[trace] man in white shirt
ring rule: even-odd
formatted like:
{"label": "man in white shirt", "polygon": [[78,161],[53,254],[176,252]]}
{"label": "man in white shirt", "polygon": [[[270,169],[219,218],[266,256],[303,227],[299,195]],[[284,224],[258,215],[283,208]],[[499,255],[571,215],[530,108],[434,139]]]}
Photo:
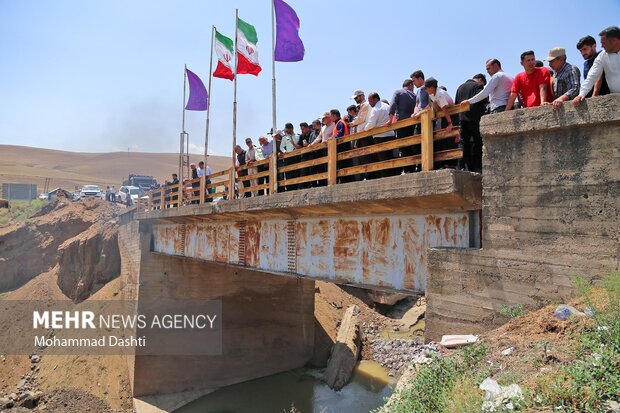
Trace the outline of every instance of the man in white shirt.
{"label": "man in white shirt", "polygon": [[[246,138],[245,142],[248,147],[246,151],[246,164],[249,166],[257,160],[256,154],[256,150],[254,146],[251,138]],[[256,167],[248,167],[248,175],[252,175],[258,172]],[[258,180],[254,179],[250,179],[250,186],[256,186]],[[252,191],[252,196],[257,196],[257,190]]]}
{"label": "man in white shirt", "polygon": [[[368,100],[371,107],[370,115],[366,124],[363,130],[368,131],[372,129],[390,124],[391,119],[389,113],[390,109],[389,105],[381,101],[379,94],[375,92],[369,94]],[[393,140],[396,138],[393,130],[385,132],[374,134],[372,138],[374,143],[377,144]],[[384,161],[394,158],[394,150],[380,152],[375,155],[378,162]],[[390,171],[385,170],[377,172],[377,177],[384,177],[395,174],[394,169],[391,174]]]}
{"label": "man in white shirt", "polygon": [[581,86],[579,95],[573,99],[573,103],[576,107],[585,97],[602,75],[604,72],[610,93],[620,93],[620,28],[616,26],[610,26],[598,34],[601,36],[601,44],[604,50],[600,52],[589,71],[586,79]]}
{"label": "man in white shirt", "polygon": [[314,141],[309,145],[311,146],[323,142],[325,142],[332,138],[333,135],[334,125],[333,121],[332,121],[330,112],[326,112],[323,114],[322,121],[323,125],[320,133]]}
{"label": "man in white shirt", "polygon": [[[444,119],[441,125],[449,133],[453,127],[453,120],[451,116],[448,112],[449,109],[454,106],[454,102],[450,95],[445,90],[437,87],[438,83],[437,80],[431,77],[425,80],[425,88],[428,93],[429,98],[432,103],[435,112],[442,111],[444,116]],[[438,141],[434,142],[434,152],[457,148],[458,146],[456,142],[452,139],[443,139]],[[438,163],[437,167],[446,166],[453,166],[451,162],[447,161],[442,163]],[[415,116],[421,116],[419,114]]]}
{"label": "man in white shirt", "polygon": [[486,61],[486,68],[487,72],[491,77],[489,81],[486,85],[483,90],[471,98],[462,102],[469,102],[471,105],[477,103],[489,96],[489,103],[490,113],[499,113],[504,111],[512,89],[513,78],[502,71],[500,60],[493,58]]}
{"label": "man in white shirt", "polygon": [[369,102],[366,101],[364,92],[358,89],[354,91],[353,95],[351,98],[355,100],[355,101],[358,106],[358,112],[356,118],[351,122],[347,124],[349,128],[357,127],[355,131],[358,132],[362,132],[367,121],[368,116],[371,109]]}

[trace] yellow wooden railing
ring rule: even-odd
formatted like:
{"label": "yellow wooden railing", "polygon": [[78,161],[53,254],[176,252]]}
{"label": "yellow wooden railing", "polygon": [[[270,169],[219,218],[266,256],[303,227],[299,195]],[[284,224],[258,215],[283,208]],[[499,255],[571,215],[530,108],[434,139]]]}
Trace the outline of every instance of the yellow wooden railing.
{"label": "yellow wooden railing", "polygon": [[[435,113],[429,105],[419,118],[405,119],[388,125],[330,140],[258,161],[234,168],[230,168],[213,173],[208,178],[211,183],[207,183],[207,177],[188,180],[183,184],[178,184],[153,190],[148,193],[148,198],[138,204],[138,209],[147,211],[206,203],[222,199],[234,199],[250,192],[256,194],[260,191],[267,195],[277,192],[278,188],[311,182],[326,181],[328,186],[337,184],[339,178],[409,166],[420,165],[422,171],[433,171],[436,162],[459,159],[463,156],[461,148],[434,152],[433,142],[458,136],[461,128],[455,127],[450,131],[443,129],[434,130],[435,119],[443,117],[443,112]],[[338,145],[411,126],[421,124],[420,134],[338,152]],[[416,146],[421,145],[420,154],[380,161],[354,166],[338,167],[339,162],[382,152]],[[279,174],[294,171],[309,170],[312,166],[319,170],[315,173],[293,178],[279,178]],[[452,106],[447,112],[451,115],[469,111],[469,103]],[[285,160],[305,155],[311,159],[288,164]],[[244,182],[251,182],[249,186],[245,187]],[[247,175],[241,176],[244,171],[248,171]],[[278,165],[278,161],[286,165]],[[265,183],[259,184],[260,179]]]}

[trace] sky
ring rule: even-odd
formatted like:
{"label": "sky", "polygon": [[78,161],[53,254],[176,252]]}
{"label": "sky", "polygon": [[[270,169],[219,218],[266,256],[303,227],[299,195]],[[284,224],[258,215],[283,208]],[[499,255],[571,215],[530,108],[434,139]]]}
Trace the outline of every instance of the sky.
{"label": "sky", "polygon": [[[208,84],[212,24],[225,36],[234,37],[236,7],[241,18],[256,27],[260,62],[263,70],[258,77],[239,74],[237,96],[237,142],[267,134],[272,125],[271,0],[236,0],[232,1],[192,0],[0,0],[0,143],[83,152],[133,151],[138,152],[178,152],[182,121],[184,64]],[[513,75],[522,70],[518,58],[523,51],[533,49],[538,59],[544,59],[550,48],[560,46],[567,49],[568,61],[582,68],[583,60],[575,46],[579,38],[589,34],[595,37],[600,50],[599,31],[611,25],[620,25],[620,0],[591,0],[586,5],[566,0],[448,1],[431,3],[409,0],[359,1],[319,0],[287,0],[299,16],[306,53],[302,63],[276,63],[278,128],[293,122],[298,133],[300,121],[310,122],[334,107],[344,113],[354,90],[375,91],[388,100],[414,70],[422,69],[427,77],[434,76],[453,96],[458,86],[476,73],[485,73],[485,61],[492,57],[499,59],[505,71]],[[224,79],[212,78],[209,154],[226,155],[231,153],[232,141],[233,83]],[[189,133],[191,153],[204,153],[206,112],[186,112],[185,130]]]}

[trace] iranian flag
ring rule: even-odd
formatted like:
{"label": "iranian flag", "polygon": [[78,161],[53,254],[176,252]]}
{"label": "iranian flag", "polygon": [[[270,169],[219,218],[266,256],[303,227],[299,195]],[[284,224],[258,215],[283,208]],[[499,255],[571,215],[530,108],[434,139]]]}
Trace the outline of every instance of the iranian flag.
{"label": "iranian flag", "polygon": [[215,47],[218,60],[218,64],[213,74],[214,77],[224,78],[230,80],[234,79],[233,69],[234,49],[232,40],[216,31],[215,36]]}
{"label": "iranian flag", "polygon": [[237,66],[237,74],[252,74],[256,76],[260,73],[261,69],[258,59],[258,50],[256,44],[258,40],[255,27],[238,18],[237,23],[237,57],[238,61]]}

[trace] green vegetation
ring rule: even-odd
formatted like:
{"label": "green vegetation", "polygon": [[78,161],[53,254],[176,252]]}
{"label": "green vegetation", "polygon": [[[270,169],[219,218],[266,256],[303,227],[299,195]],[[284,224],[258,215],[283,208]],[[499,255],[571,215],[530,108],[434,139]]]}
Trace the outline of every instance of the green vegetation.
{"label": "green vegetation", "polygon": [[399,397],[392,402],[389,407],[385,406],[377,411],[377,413],[414,413],[431,412],[436,413],[460,411],[478,411],[482,402],[482,397],[478,392],[476,387],[479,377],[473,375],[473,368],[478,365],[487,352],[488,348],[483,343],[465,347],[453,357],[434,357],[431,364],[421,366],[409,384],[399,392]]}
{"label": "green vegetation", "polygon": [[522,316],[525,312],[525,308],[523,305],[519,304],[511,307],[503,304],[500,306],[499,313],[502,315],[509,318],[516,318]]}
{"label": "green vegetation", "polygon": [[575,283],[584,296],[585,304],[594,310],[593,323],[583,329],[578,337],[579,342],[576,360],[551,377],[543,377],[539,382],[536,390],[538,395],[537,404],[554,406],[556,411],[594,413],[605,412],[604,403],[608,400],[618,400],[620,396],[620,305],[620,272],[616,272],[603,280],[604,294],[596,294],[581,281]]}
{"label": "green vegetation", "polygon": [[[525,400],[514,400],[510,409],[500,406],[495,412],[514,411],[531,412],[600,413],[608,411],[606,405],[608,401],[620,401],[620,271],[603,278],[602,288],[593,288],[582,278],[576,278],[574,282],[577,290],[581,296],[580,303],[594,312],[592,317],[571,317],[562,341],[575,351],[570,352],[569,361],[558,362],[548,341],[531,342],[527,349],[521,349],[522,355],[516,354],[509,359],[512,366],[530,366],[524,370],[498,369],[484,362],[488,349],[484,344],[469,346],[445,358],[434,357],[432,364],[418,366],[416,374],[391,401],[374,413],[424,413],[481,412],[484,396],[478,385],[486,378],[493,375],[499,384],[505,386],[514,383],[521,385]],[[502,314],[512,318],[524,312],[523,306],[515,306],[520,308],[506,307]]]}
{"label": "green vegetation", "polygon": [[31,201],[10,201],[10,209],[0,209],[0,226],[5,226],[15,222],[24,221],[39,211],[48,202],[39,200],[35,200]]}

